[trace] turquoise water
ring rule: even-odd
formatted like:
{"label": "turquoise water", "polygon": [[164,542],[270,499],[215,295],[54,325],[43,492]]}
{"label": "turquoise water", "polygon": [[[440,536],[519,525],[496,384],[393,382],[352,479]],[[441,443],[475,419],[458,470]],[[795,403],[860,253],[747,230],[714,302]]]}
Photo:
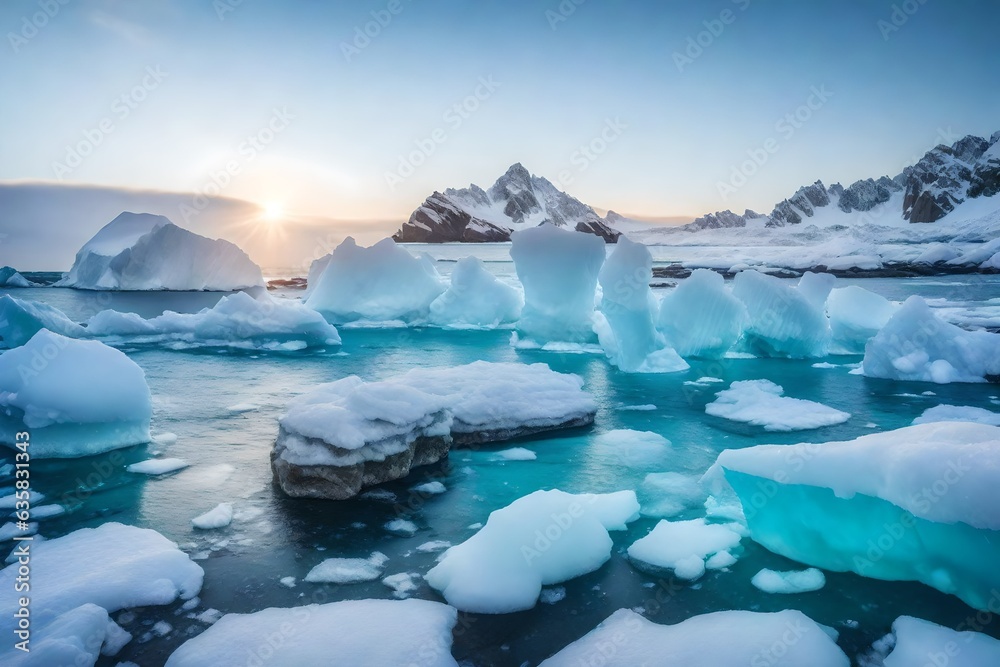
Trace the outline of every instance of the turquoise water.
{"label": "turquoise water", "polygon": [[[811,361],[757,360],[693,361],[691,371],[667,375],[625,375],[600,356],[513,350],[507,331],[452,332],[430,329],[342,329],[343,348],[307,354],[275,355],[209,350],[184,353],[153,348],[126,348],[128,355],[144,369],[154,397],[153,433],[176,433],[175,444],[141,446],[86,459],[33,462],[35,489],[70,508],[68,515],[43,522],[41,533],[52,538],[75,529],[115,521],[155,528],[196,556],[207,574],[198,612],[209,607],[226,612],[247,612],[267,607],[375,597],[391,598],[391,590],[378,582],[345,586],[303,584],[303,576],[324,558],[366,556],[378,549],[390,558],[385,574],[428,571],[437,555],[417,552],[415,547],[432,539],[458,543],[474,533],[468,526],[485,521],[489,513],[534,490],[555,488],[578,493],[638,488],[647,473],[672,471],[701,475],[723,449],[766,443],[822,442],[905,426],[926,409],[941,402],[997,409],[997,385],[931,385],[874,380],[848,374],[849,368],[816,369]],[[477,360],[545,362],[555,370],[580,374],[601,405],[594,427],[515,443],[537,452],[537,461],[499,462],[493,454],[504,446],[454,451],[446,463],[417,470],[407,479],[385,486],[398,495],[399,507],[373,499],[335,502],[284,499],[272,486],[268,456],[277,431],[277,420],[289,398],[319,383],[355,374],[367,379],[385,378],[418,366],[452,366]],[[476,665],[533,665],[582,635],[620,607],[642,607],[655,622],[672,623],[700,613],[726,609],[774,610],[791,607],[841,631],[841,646],[852,656],[865,649],[902,613],[954,627],[976,612],[956,599],[919,584],[875,581],[851,574],[829,573],[826,587],[819,592],[790,596],[766,595],[749,585],[759,568],[794,569],[800,566],[744,539],[742,558],[727,572],[711,572],[693,584],[655,578],[632,568],[622,552],[656,523],[644,517],[613,536],[616,546],[611,561],[594,573],[566,583],[566,600],[507,616],[462,615],[454,655]],[[723,385],[692,387],[683,383],[706,375],[734,381],[767,378],[783,386],[789,396],[819,401],[854,415],[846,424],[791,434],[777,434],[707,416],[703,407]],[[10,290],[15,296],[48,302],[79,321],[105,307],[150,315],[169,309],[192,312],[215,302],[220,294],[101,294],[59,289]],[[141,609],[127,629],[137,637],[114,659],[102,659],[102,666],[129,659],[145,667],[161,665],[175,647],[208,626],[187,617],[176,606]],[[863,286],[898,300],[914,292],[951,301],[984,302],[1000,293],[1000,280],[964,277],[949,279],[862,281]],[[595,434],[618,428],[656,431],[673,443],[661,459],[637,462],[601,453],[593,444]],[[192,466],[174,475],[153,479],[124,472],[125,464],[148,458],[153,451],[186,459]],[[222,502],[232,502],[238,516],[230,527],[216,531],[194,531],[190,519]],[[390,536],[381,526],[399,515],[414,521],[421,530],[412,538]],[[447,493],[423,499],[406,490],[432,478],[445,483]],[[140,644],[139,636],[159,619],[175,627],[171,634]],[[434,591],[422,584],[417,597],[440,600]],[[228,407],[251,403],[258,409],[234,414]],[[278,582],[286,575],[301,580],[291,590]],[[857,356],[829,358],[835,364],[858,363]],[[654,404],[655,411],[621,410],[637,404]],[[1000,638],[1000,623],[992,622],[984,631]],[[703,509],[691,509],[678,518],[702,516]]]}

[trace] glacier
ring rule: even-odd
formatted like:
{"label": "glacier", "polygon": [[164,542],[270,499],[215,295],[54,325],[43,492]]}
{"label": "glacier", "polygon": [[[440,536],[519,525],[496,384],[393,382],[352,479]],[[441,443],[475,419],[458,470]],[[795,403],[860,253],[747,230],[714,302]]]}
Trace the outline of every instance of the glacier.
{"label": "glacier", "polygon": [[550,225],[541,226],[518,231],[513,234],[510,252],[519,279],[524,289],[525,304],[516,328],[529,339],[539,343],[553,342],[588,343],[596,338],[593,330],[595,298],[598,276],[606,256],[605,242],[597,236],[563,229]]}
{"label": "glacier", "polygon": [[61,458],[87,456],[119,448],[148,442],[152,405],[150,392],[142,369],[123,353],[98,341],[76,340],[42,329],[23,345],[0,355],[0,443],[13,448],[18,432],[30,429],[32,458]]}
{"label": "glacier", "polygon": [[427,582],[441,593],[449,604],[462,611],[492,614],[510,613],[534,607],[544,586],[560,583],[596,570],[609,560],[613,544],[607,531],[622,530],[639,515],[639,505],[632,490],[605,494],[572,494],[557,490],[533,492],[490,514],[486,523],[474,536],[444,552],[437,565],[424,576]]}
{"label": "glacier", "polygon": [[208,239],[175,225],[166,217],[149,214],[124,212],[106,225],[78,251],[72,268],[55,286],[94,290],[122,290],[233,291],[254,287],[263,287],[264,281],[260,270],[241,249],[228,241]]}
{"label": "glacier", "polygon": [[738,497],[752,539],[779,555],[816,567],[835,572],[852,572],[877,579],[918,581],[955,596],[976,609],[988,609],[993,591],[1000,589],[1000,575],[995,566],[1000,557],[1000,427],[962,422],[942,422],[914,426],[863,436],[851,441],[789,445],[760,445],[744,449],[722,451],[708,477],[721,473]]}
{"label": "glacier", "polygon": [[745,306],[725,286],[723,277],[716,272],[706,269],[696,269],[689,277],[679,282],[676,288],[664,295],[659,307],[657,326],[669,342],[682,357],[720,358],[739,341],[747,324],[748,316]]}

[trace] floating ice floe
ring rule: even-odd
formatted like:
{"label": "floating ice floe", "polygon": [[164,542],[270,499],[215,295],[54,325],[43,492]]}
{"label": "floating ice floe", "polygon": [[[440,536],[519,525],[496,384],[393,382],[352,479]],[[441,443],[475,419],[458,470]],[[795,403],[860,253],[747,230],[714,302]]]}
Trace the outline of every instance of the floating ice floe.
{"label": "floating ice floe", "polygon": [[497,614],[534,608],[543,586],[557,584],[598,569],[609,559],[613,544],[608,531],[625,529],[627,523],[638,517],[639,506],[634,493],[629,491],[606,494],[573,494],[554,490],[534,492],[491,514],[485,525],[470,539],[447,550],[438,563],[425,577],[431,586],[441,592],[448,603],[463,611]]}
{"label": "floating ice floe", "polygon": [[506,461],[528,461],[537,459],[537,453],[531,450],[521,447],[515,447],[496,452],[494,456],[496,459]]}
{"label": "floating ice floe", "polygon": [[518,277],[523,286],[525,303],[517,328],[526,338],[541,344],[548,342],[590,343],[595,339],[593,329],[594,305],[598,275],[605,260],[606,247],[603,239],[595,235],[561,229],[551,224],[513,232],[510,252]]}
{"label": "floating ice floe", "polygon": [[375,552],[368,558],[330,558],[323,561],[311,569],[303,580],[312,583],[324,583],[349,584],[373,581],[381,577],[389,558],[380,552]]}
{"label": "floating ice floe", "polygon": [[718,392],[716,400],[706,405],[706,413],[717,417],[764,427],[766,431],[788,431],[812,429],[842,423],[850,419],[851,415],[816,402],[783,396],[784,389],[768,380],[734,381],[729,389]]}
{"label": "floating ice floe", "polygon": [[86,335],[85,329],[72,321],[56,308],[42,303],[14,298],[4,294],[0,299],[0,347],[11,348],[23,345],[42,329],[46,329],[57,334],[71,338],[80,338]]}
{"label": "floating ice floe", "polygon": [[196,528],[206,530],[221,528],[228,526],[232,522],[233,516],[233,509],[231,504],[227,503],[221,503],[212,509],[192,519],[192,525]]}
{"label": "floating ice floe", "polygon": [[705,493],[697,477],[675,472],[648,473],[639,488],[638,493],[644,517],[668,518],[678,515],[686,509],[701,504],[705,498]]}
{"label": "floating ice floe", "polygon": [[759,571],[751,580],[753,586],[765,592],[775,594],[793,594],[816,591],[824,587],[826,582],[824,573],[815,568],[798,571],[777,571],[765,568]]}
{"label": "floating ice floe", "polygon": [[877,641],[865,664],[878,665],[885,667],[908,667],[930,665],[938,665],[950,667],[981,667],[1000,664],[1000,641],[982,633],[971,631],[959,631],[909,616],[901,616],[894,621],[891,634]]}
{"label": "floating ice floe", "polygon": [[596,656],[603,667],[634,667],[638,665],[674,665],[686,667],[720,667],[738,665],[781,667],[849,667],[850,661],[835,643],[836,631],[817,624],[799,611],[789,610],[773,613],[761,613],[746,611],[725,611],[695,616],[675,625],[655,624],[631,610],[620,609],[583,637],[541,663],[539,667],[573,667],[592,664]]}
{"label": "floating ice floe", "polygon": [[[167,660],[166,667],[244,667],[257,661],[264,664],[278,656],[281,664],[299,667],[323,667],[331,664],[354,665],[411,665],[415,667],[458,667],[451,654],[452,632],[457,620],[456,610],[440,603],[411,599],[407,600],[360,600],[285,608],[271,608],[250,614],[227,614],[204,632],[181,645]],[[276,648],[273,644],[276,636],[283,640]]]}
{"label": "floating ice floe", "polygon": [[116,624],[102,607],[88,603],[65,612],[43,626],[32,628],[28,652],[13,648],[0,652],[0,662],[7,667],[52,667],[64,665],[76,667],[92,667],[101,656],[114,656],[132,639],[132,635]]}
{"label": "floating ice floe", "polygon": [[523,303],[523,297],[517,289],[501,282],[487,271],[482,261],[474,257],[465,257],[458,261],[451,275],[451,283],[447,290],[430,303],[429,321],[435,325],[451,328],[494,328],[502,324],[511,324],[519,319]]}
{"label": "floating ice floe", "polygon": [[671,442],[657,433],[625,429],[617,429],[597,435],[594,439],[593,446],[594,453],[602,458],[624,466],[638,468],[647,468],[663,461],[664,457],[670,449]]}
{"label": "floating ice floe", "polygon": [[155,458],[127,465],[125,469],[129,472],[137,474],[143,474],[155,476],[164,475],[186,468],[190,465],[187,461],[179,458]]}
{"label": "floating ice floe", "polygon": [[682,357],[720,358],[735,345],[742,335],[748,319],[746,308],[726,287],[722,275],[707,269],[696,269],[689,277],[679,282],[676,288],[665,295],[660,304],[657,326],[669,342]]}
{"label": "floating ice floe", "polygon": [[955,382],[983,382],[990,378],[1000,377],[1000,335],[982,331],[966,331],[939,318],[920,297],[912,296],[902,306],[879,333],[867,344],[862,368],[863,374],[869,377],[899,380],[934,382],[941,384]]}
{"label": "floating ice floe", "polygon": [[103,339],[112,344],[168,343],[176,347],[229,347],[274,350],[294,350],[340,344],[341,340],[336,328],[327,322],[320,314],[296,301],[274,298],[264,292],[256,298],[245,292],[239,292],[222,298],[215,306],[192,314],[182,314],[169,311],[155,318],[145,319],[135,314],[107,310],[94,315],[87,323],[86,334]]}
{"label": "floating ice floe", "polygon": [[0,355],[0,444],[14,446],[17,432],[30,430],[32,458],[63,458],[87,456],[149,441],[149,428],[152,406],[150,393],[143,370],[123,353],[100,342],[75,340],[42,329],[22,346]]}
{"label": "floating ice floe", "polygon": [[689,580],[699,579],[705,572],[706,568],[715,569],[727,567],[736,561],[731,551],[738,547],[741,539],[740,527],[733,524],[709,524],[703,518],[684,521],[660,521],[649,534],[632,544],[628,550],[629,558],[642,568],[656,570],[672,570],[678,578]]}
{"label": "floating ice floe", "polygon": [[824,311],[825,294],[832,285],[818,279],[807,277],[815,274],[806,274],[801,280],[798,289],[779,279],[750,269],[736,275],[733,285],[733,295],[744,303],[747,309],[749,320],[744,336],[751,351],[769,356],[797,358],[823,357],[828,353],[830,342],[830,326]]}
{"label": "floating ice floe", "polygon": [[352,237],[347,237],[334,251],[313,284],[305,303],[308,307],[318,311],[335,323],[348,323],[361,320],[378,322],[399,320],[409,322],[426,320],[430,311],[430,304],[446,290],[446,285],[427,255],[414,256],[388,238],[366,248],[358,245]]}
{"label": "floating ice floe", "polygon": [[622,236],[600,271],[599,279],[602,289],[600,313],[595,320],[595,330],[611,362],[624,372],[655,373],[684,371],[690,367],[665,341],[654,325],[657,304],[649,285],[652,275],[652,258],[647,248]]}
{"label": "floating ice floe", "polygon": [[205,238],[175,225],[163,216],[124,212],[106,225],[79,250],[70,271],[55,285],[93,290],[177,290],[230,291],[265,286],[261,271],[239,247],[227,241]]}
{"label": "floating ice floe", "polygon": [[848,287],[833,289],[826,302],[826,310],[829,317],[832,337],[832,352],[859,354],[864,352],[865,344],[885,326],[899,307],[879,295],[854,285]]}
{"label": "floating ice floe", "polygon": [[[39,627],[82,605],[95,604],[110,613],[127,608],[170,604],[178,598],[186,600],[198,595],[204,575],[203,570],[173,543],[155,531],[109,522],[97,528],[79,529],[65,536],[31,544],[30,563],[32,579],[43,584],[31,587],[31,619]],[[13,595],[0,596],[0,631],[10,637],[16,621],[14,615],[16,599]],[[7,560],[12,564],[0,571],[0,582],[6,590],[13,591],[18,571],[17,550]]]}
{"label": "floating ice floe", "polygon": [[0,268],[0,287],[17,287],[24,288],[37,286],[36,284],[28,280],[12,267],[8,266],[4,266]]}
{"label": "floating ice floe", "polygon": [[416,369],[391,380],[367,383],[354,376],[323,385],[292,401],[281,423],[272,458],[272,468],[280,487],[290,495],[299,497],[350,498],[363,488],[406,476],[411,468],[436,462],[454,446],[501,441],[555,429],[587,425],[593,421],[597,406],[592,396],[582,390],[583,380],[577,376],[557,373],[542,365],[478,362],[453,368]]}
{"label": "floating ice floe", "polygon": [[1000,513],[1000,427],[962,422],[940,422],[867,435],[850,441],[791,445],[764,445],[722,452],[709,477],[720,471],[739,499],[752,539],[775,553],[826,571],[849,571],[878,579],[919,581],[960,598],[974,608],[987,609],[990,591],[1000,587]]}
{"label": "floating ice floe", "polygon": [[981,408],[969,406],[939,405],[926,410],[918,417],[914,419],[913,424],[921,424],[948,421],[957,421],[970,422],[1000,426],[1000,413],[995,412]]}

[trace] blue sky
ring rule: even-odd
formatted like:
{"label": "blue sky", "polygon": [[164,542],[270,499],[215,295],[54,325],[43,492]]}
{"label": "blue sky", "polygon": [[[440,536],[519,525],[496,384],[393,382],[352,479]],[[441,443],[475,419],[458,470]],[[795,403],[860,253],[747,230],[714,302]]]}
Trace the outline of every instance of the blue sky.
{"label": "blue sky", "polygon": [[[692,216],[724,208],[767,210],[799,186],[819,178],[828,183],[897,172],[938,142],[1000,130],[999,43],[1000,8],[995,2],[966,0],[804,2],[753,0],[687,2],[382,0],[355,2],[248,0],[66,0],[13,0],[0,5],[3,144],[0,150],[0,180],[60,180],[64,183],[208,193],[243,199],[289,213],[351,220],[405,218],[431,191],[475,182],[486,186],[516,160],[593,206],[646,216]],[[722,196],[719,185],[770,138],[779,146],[740,186]],[[46,5],[52,15],[34,33],[28,25]],[[75,164],[67,149],[81,144],[88,153]],[[373,38],[353,41],[367,27]],[[800,121],[778,123],[797,111]]]}

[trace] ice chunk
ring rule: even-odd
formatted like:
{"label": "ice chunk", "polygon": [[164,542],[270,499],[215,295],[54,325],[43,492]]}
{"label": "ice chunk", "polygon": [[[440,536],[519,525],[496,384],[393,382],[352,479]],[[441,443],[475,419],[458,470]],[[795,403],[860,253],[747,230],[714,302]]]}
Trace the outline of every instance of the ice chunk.
{"label": "ice chunk", "polygon": [[[307,667],[331,664],[331,660],[343,665],[412,665],[422,667],[458,667],[451,653],[452,631],[457,619],[456,610],[440,603],[411,599],[407,600],[360,600],[286,608],[271,608],[250,614],[228,614],[204,632],[181,645],[167,660],[166,667],[246,667],[248,660],[266,663],[269,656],[280,656],[280,664]],[[281,637],[282,642],[276,649],[270,642]]]}
{"label": "ice chunk", "polygon": [[605,260],[605,241],[595,235],[561,229],[553,225],[543,225],[513,232],[510,254],[514,262],[517,274],[524,288],[525,305],[517,327],[526,337],[540,343],[555,341],[578,343],[588,343],[594,341],[593,324],[594,304],[598,275]]}
{"label": "ice chunk", "polygon": [[352,237],[348,237],[336,249],[311,291],[305,303],[336,323],[360,320],[377,321],[400,320],[411,322],[427,319],[431,302],[445,291],[446,287],[428,255],[414,256],[388,238],[368,248],[358,246]]}
{"label": "ice chunk", "polygon": [[647,468],[654,465],[663,460],[670,447],[670,441],[656,433],[645,431],[640,431],[625,429],[618,429],[599,434],[594,439],[594,450],[595,454],[605,459],[610,459],[619,464],[629,467]]}
{"label": "ice chunk", "polygon": [[71,321],[59,310],[49,305],[28,300],[22,300],[4,294],[0,299],[0,347],[13,348],[24,344],[43,328],[66,337],[77,338],[85,336],[86,332],[81,326]]}
{"label": "ice chunk", "polygon": [[70,271],[55,285],[66,287],[100,290],[191,290],[232,291],[264,285],[261,271],[242,250],[228,241],[208,239],[176,226],[163,216],[125,212],[106,225],[81,248]]}
{"label": "ice chunk", "polygon": [[658,518],[668,518],[679,514],[689,507],[693,507],[702,502],[705,494],[700,485],[698,478],[674,472],[651,473],[646,476],[639,490],[639,495],[643,515]]}
{"label": "ice chunk", "polygon": [[814,302],[816,294],[807,280],[807,290],[803,292],[772,276],[768,276],[752,270],[738,273],[734,280],[733,295],[743,302],[749,314],[749,324],[745,334],[751,351],[769,356],[799,358],[819,357],[826,356],[830,342],[830,332],[829,323],[822,306]]}
{"label": "ice chunk", "polygon": [[972,607],[987,609],[989,591],[1000,586],[1000,575],[995,566],[1000,557],[1000,427],[962,422],[940,422],[867,435],[851,441],[792,445],[764,445],[721,452],[716,466],[738,495],[753,539],[776,553],[828,571],[852,571],[872,578],[919,581],[961,598]]}
{"label": "ice chunk", "polygon": [[[32,587],[31,608],[33,622],[41,625],[81,605],[93,603],[110,613],[126,608],[169,604],[178,598],[189,599],[197,595],[201,587],[204,573],[178,546],[155,531],[114,523],[108,523],[96,528],[79,529],[65,536],[32,544],[31,550],[31,573],[33,580],[46,583]],[[0,631],[9,635],[14,626],[15,596],[0,596]],[[14,581],[18,574],[18,562],[14,562],[0,572],[0,584],[7,590],[14,590]]]}
{"label": "ice chunk", "polygon": [[388,576],[382,579],[382,583],[393,590],[393,596],[402,599],[407,598],[412,593],[418,589],[421,576],[419,573],[400,573]]}
{"label": "ice chunk", "polygon": [[381,576],[388,559],[385,555],[379,552],[375,552],[368,558],[330,558],[325,560],[311,569],[304,579],[306,582],[317,583],[350,584],[376,580]]}
{"label": "ice chunk", "polygon": [[717,417],[764,427],[768,431],[789,431],[811,429],[846,422],[851,415],[816,402],[783,396],[784,389],[768,380],[734,381],[729,389],[718,392],[716,400],[706,405],[706,413]]}
{"label": "ice chunk", "polygon": [[539,601],[543,604],[556,604],[564,599],[567,594],[566,588],[561,586],[544,588],[540,594]]}
{"label": "ice chunk", "polygon": [[36,284],[28,280],[13,268],[9,266],[3,266],[0,270],[0,287],[19,287],[24,288],[36,286]]}
{"label": "ice chunk", "polygon": [[522,447],[515,447],[509,449],[498,451],[495,455],[496,459],[508,461],[522,461],[537,460],[537,453]]}
{"label": "ice chunk", "polygon": [[752,585],[765,592],[775,594],[792,594],[815,591],[824,587],[826,582],[824,574],[815,567],[800,571],[777,571],[765,568],[760,570],[751,580]]}
{"label": "ice chunk", "polygon": [[966,331],[939,318],[919,296],[911,296],[866,347],[862,368],[863,374],[869,377],[903,380],[935,382],[941,384],[953,382],[982,382],[989,376],[1000,376],[1000,335],[981,331]]}
{"label": "ice chunk", "polygon": [[717,553],[730,550],[739,545],[742,536],[731,525],[709,524],[703,518],[684,521],[660,521],[649,534],[632,544],[628,550],[629,558],[641,566],[657,569],[672,569],[679,578],[692,580],[701,577],[705,571],[705,560]]}
{"label": "ice chunk", "polygon": [[601,312],[607,324],[596,328],[599,338],[613,364],[626,372],[672,372],[685,370],[690,367],[666,343],[654,326],[656,301],[649,286],[652,275],[652,258],[647,248],[642,244],[633,242],[622,236],[600,272],[599,279],[602,289]]}
{"label": "ice chunk", "polygon": [[160,459],[150,459],[128,465],[125,469],[129,472],[137,474],[156,475],[165,475],[185,468],[189,466],[188,462],[179,458],[164,458]]}
{"label": "ice chunk", "polygon": [[658,625],[627,609],[620,609],[583,637],[541,663],[539,667],[573,667],[594,664],[594,657],[599,656],[602,667],[634,667],[638,665],[668,665],[680,667],[725,667],[739,665],[778,667],[849,667],[850,661],[824,628],[798,611],[788,610],[775,613],[759,613],[747,611],[725,611],[695,616],[675,625]]}
{"label": "ice chunk", "polygon": [[123,630],[109,618],[106,610],[94,604],[84,604],[62,614],[42,627],[33,630],[30,640],[30,653],[13,648],[0,652],[0,662],[7,667],[54,667],[60,665],[93,666],[101,655],[114,656],[131,640],[131,635]]}
{"label": "ice chunk", "polygon": [[875,654],[882,654],[880,648],[892,646],[888,655],[879,655],[883,660],[880,664],[886,667],[909,667],[919,665],[946,665],[950,667],[981,667],[1000,664],[1000,641],[979,632],[967,631],[961,632],[910,616],[901,616],[892,624],[892,634],[877,643]]}
{"label": "ice chunk", "polygon": [[972,422],[1000,426],[1000,413],[993,412],[982,408],[967,406],[939,405],[926,410],[914,420],[912,424],[922,424],[947,421],[957,421]]}
{"label": "ice chunk", "polygon": [[227,503],[221,503],[212,509],[192,519],[192,525],[196,528],[206,530],[220,528],[230,525],[233,518],[233,509],[231,504]]}
{"label": "ice chunk", "polygon": [[410,491],[425,495],[436,495],[445,493],[447,489],[444,484],[439,481],[431,481],[412,487]]}
{"label": "ice chunk", "polygon": [[22,346],[0,355],[0,444],[14,446],[16,433],[31,429],[31,450],[33,458],[72,457],[86,456],[149,441],[149,426],[152,409],[151,396],[142,369],[123,353],[99,342],[74,340],[43,329]]}
{"label": "ice chunk", "polygon": [[639,506],[634,493],[629,491],[606,494],[572,494],[553,490],[534,492],[491,514],[484,527],[470,539],[446,551],[439,562],[425,577],[430,585],[441,592],[449,603],[461,610],[477,613],[506,613],[532,608],[537,602],[543,586],[560,583],[598,569],[610,558],[612,543],[608,530],[623,530],[627,523],[637,518]]}
{"label": "ice chunk", "polygon": [[726,289],[722,276],[708,269],[695,269],[687,279],[681,281],[676,288],[666,294],[660,304],[657,326],[668,342],[683,357],[696,357],[719,358],[732,348],[740,338],[747,323],[748,317],[745,306]]}
{"label": "ice chunk", "polygon": [[521,313],[523,298],[518,290],[501,282],[488,272],[480,259],[473,257],[466,257],[458,261],[451,275],[451,286],[430,304],[430,322],[440,326],[458,328],[492,328],[517,321]]}
{"label": "ice chunk", "polygon": [[833,289],[826,303],[826,308],[829,316],[834,350],[851,354],[864,352],[865,344],[886,325],[898,307],[883,297],[860,287],[852,285],[844,288]]}
{"label": "ice chunk", "polygon": [[86,333],[115,344],[160,343],[176,343],[186,347],[225,346],[253,349],[281,349],[291,343],[303,343],[302,347],[339,345],[341,340],[336,328],[315,311],[295,301],[274,298],[265,293],[255,298],[244,291],[223,298],[214,306],[193,314],[182,314],[169,311],[157,317],[146,320],[134,314],[106,310],[95,315],[88,321]]}
{"label": "ice chunk", "polygon": [[414,522],[404,519],[398,518],[390,521],[384,525],[384,529],[391,534],[404,537],[409,537],[414,535],[419,531],[417,526]]}
{"label": "ice chunk", "polygon": [[581,377],[553,372],[545,364],[479,363],[440,369],[415,369],[399,377],[369,384],[354,376],[321,386],[293,401],[281,421],[272,461],[275,474],[285,492],[295,496],[346,498],[357,494],[362,487],[404,477],[411,467],[437,462],[453,444],[464,445],[500,441],[540,432],[592,423],[597,406],[592,396],[582,390]]}

